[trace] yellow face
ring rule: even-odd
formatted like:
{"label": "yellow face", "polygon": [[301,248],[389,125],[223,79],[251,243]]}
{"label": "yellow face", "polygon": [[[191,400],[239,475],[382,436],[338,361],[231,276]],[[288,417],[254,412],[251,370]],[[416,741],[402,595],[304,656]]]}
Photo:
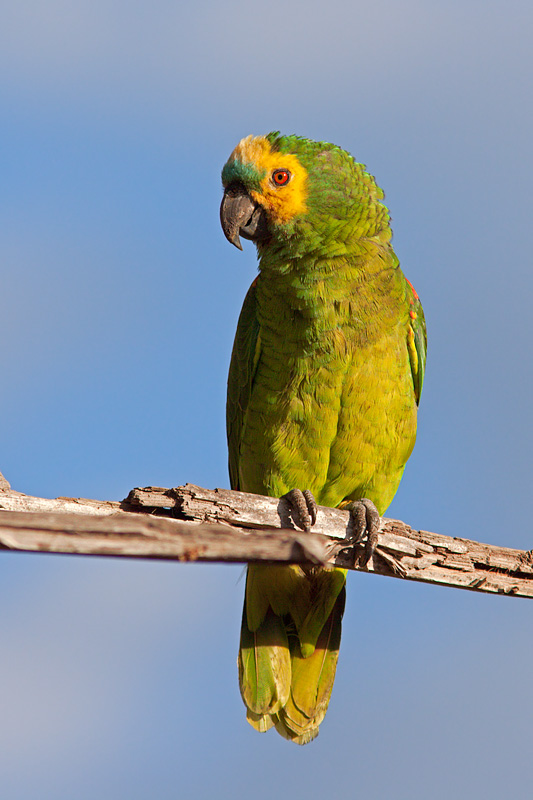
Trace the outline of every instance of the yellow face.
{"label": "yellow face", "polygon": [[295,155],[281,153],[273,150],[268,140],[263,137],[255,137],[251,135],[241,140],[233,152],[231,158],[252,166],[264,176],[260,184],[260,191],[252,189],[250,193],[254,200],[263,206],[273,221],[277,223],[288,223],[293,217],[306,211],[307,183],[307,172]]}

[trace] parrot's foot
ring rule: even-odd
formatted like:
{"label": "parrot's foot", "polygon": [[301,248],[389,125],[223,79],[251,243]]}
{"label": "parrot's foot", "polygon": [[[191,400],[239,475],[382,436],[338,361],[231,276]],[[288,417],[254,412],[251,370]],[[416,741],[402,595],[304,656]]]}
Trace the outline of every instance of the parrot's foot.
{"label": "parrot's foot", "polygon": [[360,543],[366,537],[366,541],[364,551],[359,561],[359,566],[366,567],[372,556],[377,544],[380,525],[380,518],[378,510],[371,500],[364,498],[352,502],[344,508],[350,512],[352,533],[350,540],[350,546]]}
{"label": "parrot's foot", "polygon": [[306,532],[310,531],[311,527],[315,524],[316,520],[318,507],[314,497],[310,490],[304,490],[294,489],[284,495],[280,498],[286,501],[290,508],[292,519],[295,524]]}

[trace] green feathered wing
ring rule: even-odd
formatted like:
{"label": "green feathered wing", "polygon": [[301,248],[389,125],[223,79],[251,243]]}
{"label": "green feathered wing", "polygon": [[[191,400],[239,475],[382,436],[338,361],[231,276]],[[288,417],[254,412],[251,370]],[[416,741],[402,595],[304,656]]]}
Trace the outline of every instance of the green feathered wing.
{"label": "green feathered wing", "polygon": [[427,336],[425,319],[423,309],[418,295],[410,282],[405,278],[408,287],[407,294],[409,299],[410,309],[410,322],[408,330],[408,347],[411,371],[416,402],[419,403],[424,379],[426,362],[427,342]]}
{"label": "green feathered wing", "polygon": [[240,315],[232,354],[228,379],[228,387],[226,413],[226,419],[228,446],[228,454],[230,481],[232,489],[244,491],[239,476],[239,456],[244,418],[249,402],[253,385],[253,380],[260,353],[260,328],[256,312],[256,279],[246,295]]}

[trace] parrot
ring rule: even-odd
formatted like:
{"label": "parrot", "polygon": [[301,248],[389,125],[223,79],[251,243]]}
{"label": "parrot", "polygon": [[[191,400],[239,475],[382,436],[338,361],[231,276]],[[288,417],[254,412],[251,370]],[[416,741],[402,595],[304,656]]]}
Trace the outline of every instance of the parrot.
{"label": "parrot", "polygon": [[[226,416],[231,489],[287,499],[295,525],[308,532],[315,523],[318,505],[349,509],[353,541],[366,542],[361,567],[371,560],[382,516],[395,494],[415,442],[418,406],[425,372],[427,340],[423,310],[418,295],[401,270],[391,243],[390,215],[374,177],[346,151],[334,144],[276,132],[241,139],[222,169],[223,198],[220,209],[221,226],[228,241],[242,251],[241,237],[256,244],[259,271],[245,298],[238,324],[229,368]],[[347,570],[328,566],[249,564],[247,572],[238,661],[239,684],[249,723],[261,733],[273,727],[285,738],[303,746],[317,736],[331,697],[339,652]]]}

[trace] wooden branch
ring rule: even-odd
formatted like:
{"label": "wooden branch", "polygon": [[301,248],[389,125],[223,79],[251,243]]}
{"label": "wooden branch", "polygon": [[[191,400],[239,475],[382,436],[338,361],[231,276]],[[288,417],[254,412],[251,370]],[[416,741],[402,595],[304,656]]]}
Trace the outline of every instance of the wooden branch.
{"label": "wooden branch", "polygon": [[[0,549],[28,551],[202,561],[331,564],[357,570],[362,545],[350,546],[342,539],[349,533],[349,512],[321,507],[312,534],[294,530],[288,508],[283,500],[218,489],[208,490],[188,484],[174,489],[151,487],[136,489],[121,503],[70,498],[48,499],[31,497],[0,487]],[[478,591],[524,597],[533,597],[533,552],[499,547],[414,529],[400,521],[383,518],[377,550],[365,571],[389,576]]]}
{"label": "wooden branch", "polygon": [[105,518],[67,513],[3,512],[0,518],[0,549],[70,554],[167,559],[183,561],[205,561],[240,562],[255,561],[297,563],[326,563],[325,547],[313,541],[308,542],[305,535],[277,530],[255,536],[227,526],[200,524],[138,514],[119,513]]}

